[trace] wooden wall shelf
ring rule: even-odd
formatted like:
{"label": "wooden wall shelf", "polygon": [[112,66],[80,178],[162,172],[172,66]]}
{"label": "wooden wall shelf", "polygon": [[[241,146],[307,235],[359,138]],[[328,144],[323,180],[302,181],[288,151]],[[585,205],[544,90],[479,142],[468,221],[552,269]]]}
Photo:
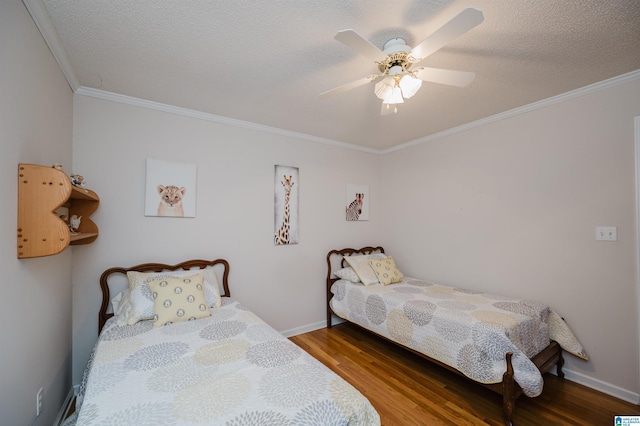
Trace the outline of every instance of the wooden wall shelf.
{"label": "wooden wall shelf", "polygon": [[[51,167],[29,164],[19,164],[18,171],[18,209],[17,252],[18,258],[29,258],[53,255],[59,253],[69,245],[89,244],[98,237],[98,226],[89,218],[99,206],[99,198],[96,193],[90,190],[73,186],[68,176],[62,171]],[[56,212],[59,207],[68,207],[69,217],[73,215],[82,216],[78,234],[72,235],[66,222],[61,219]]]}

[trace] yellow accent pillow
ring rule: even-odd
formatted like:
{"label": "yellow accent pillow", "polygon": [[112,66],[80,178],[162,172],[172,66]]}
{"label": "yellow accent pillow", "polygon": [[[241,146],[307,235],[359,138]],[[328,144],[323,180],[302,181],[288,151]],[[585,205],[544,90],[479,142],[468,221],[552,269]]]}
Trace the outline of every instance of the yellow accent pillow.
{"label": "yellow accent pillow", "polygon": [[221,306],[221,299],[219,286],[216,273],[213,268],[204,268],[206,269],[192,270],[164,271],[160,272],[147,272],[127,271],[130,292],[128,297],[131,305],[126,314],[125,322],[129,325],[133,325],[140,321],[153,319],[154,315],[154,301],[149,288],[148,283],[154,280],[169,278],[180,278],[202,273],[204,278],[204,287],[205,297],[210,308],[217,308]]}
{"label": "yellow accent pillow", "polygon": [[389,256],[384,259],[375,259],[369,260],[369,264],[370,264],[378,279],[382,284],[387,285],[401,282],[404,276],[399,270],[396,265],[393,258]]}
{"label": "yellow accent pillow", "polygon": [[210,316],[210,311],[206,301],[204,293],[203,274],[201,273],[196,275],[178,278],[170,277],[162,278],[150,281],[148,284],[154,299],[154,328],[158,328],[176,322],[188,321]]}
{"label": "yellow accent pillow", "polygon": [[379,253],[378,254],[362,255],[348,256],[344,256],[344,259],[355,272],[360,279],[361,282],[365,285],[379,284],[379,280],[370,265],[369,260],[372,259],[381,259],[387,257],[383,254]]}

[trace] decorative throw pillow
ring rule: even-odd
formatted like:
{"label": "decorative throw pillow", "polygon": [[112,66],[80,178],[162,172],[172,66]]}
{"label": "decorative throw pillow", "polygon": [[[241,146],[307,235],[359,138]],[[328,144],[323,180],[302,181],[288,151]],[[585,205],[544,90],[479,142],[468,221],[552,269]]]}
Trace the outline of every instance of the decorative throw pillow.
{"label": "decorative throw pillow", "polygon": [[364,285],[370,285],[380,283],[376,275],[368,261],[371,259],[382,259],[387,257],[383,254],[372,254],[368,255],[346,256],[343,258],[353,269]]}
{"label": "decorative throw pillow", "polygon": [[212,308],[216,308],[221,306],[221,300],[220,291],[217,278],[213,268],[208,268],[201,270],[188,270],[156,272],[147,273],[134,271],[127,272],[127,276],[129,281],[129,297],[131,304],[131,308],[127,315],[126,324],[133,325],[140,321],[153,319],[154,313],[154,301],[148,283],[155,280],[167,278],[180,278],[193,275],[197,273],[202,273],[204,278],[204,284],[205,296],[208,306]]}
{"label": "decorative throw pillow", "polygon": [[203,274],[179,278],[163,278],[155,280],[148,283],[151,292],[154,299],[154,328],[158,328],[176,322],[180,322],[189,321],[210,316],[211,314],[204,295]]}
{"label": "decorative throw pillow", "polygon": [[393,257],[389,256],[384,259],[377,259],[368,261],[376,275],[380,283],[384,285],[388,285],[394,283],[400,283],[405,276],[400,272],[395,263]]}
{"label": "decorative throw pillow", "polygon": [[335,274],[338,278],[350,281],[356,283],[360,282],[360,280],[358,276],[355,272],[352,267],[346,267],[335,271]]}

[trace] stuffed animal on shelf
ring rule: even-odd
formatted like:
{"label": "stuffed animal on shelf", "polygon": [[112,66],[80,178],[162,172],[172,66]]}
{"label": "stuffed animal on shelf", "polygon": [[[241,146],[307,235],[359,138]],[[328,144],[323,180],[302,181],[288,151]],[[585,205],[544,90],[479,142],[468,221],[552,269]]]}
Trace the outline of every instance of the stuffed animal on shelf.
{"label": "stuffed animal on shelf", "polygon": [[81,221],[81,217],[83,216],[72,215],[69,221],[69,228],[72,234],[76,234],[79,232],[79,228]]}
{"label": "stuffed animal on shelf", "polygon": [[70,176],[71,182],[74,186],[83,187],[85,186],[84,179],[84,177],[80,175],[75,174]]}

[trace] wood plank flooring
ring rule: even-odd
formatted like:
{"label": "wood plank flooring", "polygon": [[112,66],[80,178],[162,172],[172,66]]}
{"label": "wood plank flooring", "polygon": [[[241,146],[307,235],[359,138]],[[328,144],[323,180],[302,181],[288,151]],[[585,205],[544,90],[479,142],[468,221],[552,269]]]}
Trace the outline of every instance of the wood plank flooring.
{"label": "wood plank flooring", "polygon": [[[500,395],[421,358],[351,324],[343,323],[328,329],[322,329],[292,337],[292,341],[307,351],[361,391],[379,412],[384,426],[439,425],[503,425],[502,399]],[[640,406],[620,400],[570,381],[559,379],[554,375],[546,374],[543,394],[532,399],[522,395],[516,403],[513,421],[515,426],[566,425],[614,425],[614,415],[640,415]]]}

